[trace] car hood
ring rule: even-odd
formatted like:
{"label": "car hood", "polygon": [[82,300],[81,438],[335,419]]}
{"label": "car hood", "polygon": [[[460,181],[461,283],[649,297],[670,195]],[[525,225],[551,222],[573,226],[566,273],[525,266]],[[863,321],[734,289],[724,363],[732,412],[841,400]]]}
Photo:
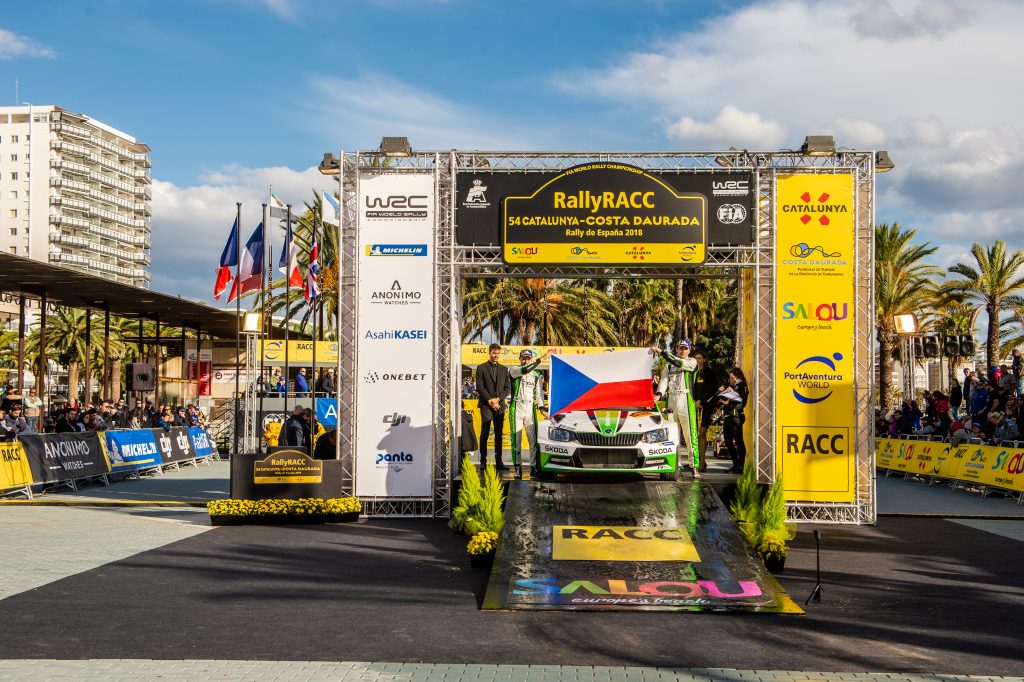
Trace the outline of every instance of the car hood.
{"label": "car hood", "polygon": [[613,436],[619,433],[641,433],[662,427],[664,420],[658,412],[651,410],[627,410],[609,409],[607,410],[577,411],[568,412],[559,420],[551,420],[554,425],[576,433],[598,433],[608,436]]}

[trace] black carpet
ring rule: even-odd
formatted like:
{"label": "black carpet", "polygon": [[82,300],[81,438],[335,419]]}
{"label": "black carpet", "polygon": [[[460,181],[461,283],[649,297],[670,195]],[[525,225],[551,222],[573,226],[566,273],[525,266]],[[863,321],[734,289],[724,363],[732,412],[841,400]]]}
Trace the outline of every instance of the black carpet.
{"label": "black carpet", "polygon": [[[870,528],[822,528],[823,603],[809,605],[805,616],[636,612],[480,611],[487,576],[468,570],[464,537],[453,534],[442,521],[401,520],[327,526],[225,527],[77,575],[0,601],[0,658],[72,658],[249,659],[673,666],[787,670],[896,671],[1005,675],[1024,671],[1024,543],[941,520],[885,518]],[[806,528],[797,538],[780,583],[801,604],[814,584],[813,538]]]}

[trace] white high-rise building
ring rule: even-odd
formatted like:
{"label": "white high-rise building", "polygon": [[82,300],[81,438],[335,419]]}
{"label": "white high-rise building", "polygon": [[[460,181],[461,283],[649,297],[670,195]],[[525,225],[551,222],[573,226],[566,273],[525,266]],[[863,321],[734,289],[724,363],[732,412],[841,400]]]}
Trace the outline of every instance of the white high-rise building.
{"label": "white high-rise building", "polygon": [[151,184],[149,147],[126,134],[85,115],[72,113],[58,106],[0,106],[0,250],[4,252],[81,270],[107,279],[148,288],[150,283],[151,211]]}

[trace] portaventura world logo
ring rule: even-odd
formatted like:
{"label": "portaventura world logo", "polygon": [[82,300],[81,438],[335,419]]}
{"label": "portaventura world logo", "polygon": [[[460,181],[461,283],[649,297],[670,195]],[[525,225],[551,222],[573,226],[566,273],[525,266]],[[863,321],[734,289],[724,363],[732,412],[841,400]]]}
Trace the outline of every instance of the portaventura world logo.
{"label": "portaventura world logo", "polygon": [[814,202],[808,191],[799,196],[802,203],[792,204],[784,204],[780,207],[783,213],[801,213],[799,220],[806,225],[813,219],[811,214],[820,214],[817,219],[818,223],[823,226],[830,225],[830,217],[826,214],[835,213],[849,213],[849,208],[846,204],[838,203],[828,203],[831,196],[827,193],[822,193]]}
{"label": "portaventura world logo", "polygon": [[[824,402],[833,394],[833,386],[844,379],[842,372],[838,371],[835,363],[844,359],[841,353],[833,353],[831,358],[824,356],[811,356],[801,361],[792,372],[788,371],[784,373],[785,380],[796,381],[797,388],[792,389],[793,397],[803,404],[816,404]],[[823,366],[829,370],[828,372],[822,370],[819,366]]]}

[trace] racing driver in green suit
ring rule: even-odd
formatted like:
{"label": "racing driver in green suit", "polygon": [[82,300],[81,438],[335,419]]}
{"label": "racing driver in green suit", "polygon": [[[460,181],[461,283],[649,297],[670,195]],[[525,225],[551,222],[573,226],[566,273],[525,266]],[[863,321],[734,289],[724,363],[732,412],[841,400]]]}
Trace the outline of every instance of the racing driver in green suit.
{"label": "racing driver in green suit", "polygon": [[684,443],[690,453],[692,470],[694,478],[700,478],[701,465],[698,444],[698,425],[692,392],[697,366],[696,360],[690,357],[691,343],[686,339],[681,339],[676,346],[677,356],[653,346],[651,352],[664,358],[668,364],[663,374],[656,393],[656,399],[666,398],[667,407],[672,410],[673,416],[679,426],[680,442],[677,448],[677,460],[682,463]]}
{"label": "racing driver in green suit", "polygon": [[512,380],[509,415],[512,460],[516,479],[522,479],[522,464],[520,451],[522,438],[525,431],[534,467],[539,461],[539,451],[537,441],[537,424],[535,409],[543,407],[543,376],[537,367],[553,353],[549,350],[538,359],[533,360],[534,352],[525,348],[519,355],[520,366],[508,369]]}

